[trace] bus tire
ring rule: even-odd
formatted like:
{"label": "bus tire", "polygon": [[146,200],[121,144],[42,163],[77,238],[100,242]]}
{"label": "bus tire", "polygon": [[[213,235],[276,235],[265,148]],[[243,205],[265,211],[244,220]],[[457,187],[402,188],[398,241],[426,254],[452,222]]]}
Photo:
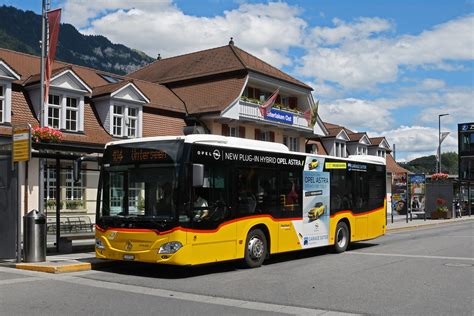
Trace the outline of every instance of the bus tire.
{"label": "bus tire", "polygon": [[252,229],[247,236],[245,249],[244,262],[245,266],[249,268],[253,268],[260,267],[265,259],[267,255],[267,241],[264,233],[259,229]]}
{"label": "bus tire", "polygon": [[337,224],[336,228],[334,242],[334,249],[336,253],[340,253],[344,252],[347,248],[349,244],[350,241],[349,230],[346,223],[342,221],[341,221]]}

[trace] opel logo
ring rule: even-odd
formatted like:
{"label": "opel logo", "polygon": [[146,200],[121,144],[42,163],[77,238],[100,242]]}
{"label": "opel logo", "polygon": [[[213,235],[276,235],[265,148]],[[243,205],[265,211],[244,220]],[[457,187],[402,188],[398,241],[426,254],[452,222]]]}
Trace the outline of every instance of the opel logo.
{"label": "opel logo", "polygon": [[130,251],[132,249],[133,245],[130,240],[127,240],[125,248],[125,250]]}
{"label": "opel logo", "polygon": [[221,156],[221,155],[220,151],[216,149],[216,150],[213,151],[213,156],[215,160],[219,160]]}

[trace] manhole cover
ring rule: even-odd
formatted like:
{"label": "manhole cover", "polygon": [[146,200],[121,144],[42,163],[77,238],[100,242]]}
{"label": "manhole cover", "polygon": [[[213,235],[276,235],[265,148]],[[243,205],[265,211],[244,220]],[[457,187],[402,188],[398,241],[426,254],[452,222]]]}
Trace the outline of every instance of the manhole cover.
{"label": "manhole cover", "polygon": [[473,266],[472,264],[460,263],[446,263],[445,266],[452,267],[469,267]]}

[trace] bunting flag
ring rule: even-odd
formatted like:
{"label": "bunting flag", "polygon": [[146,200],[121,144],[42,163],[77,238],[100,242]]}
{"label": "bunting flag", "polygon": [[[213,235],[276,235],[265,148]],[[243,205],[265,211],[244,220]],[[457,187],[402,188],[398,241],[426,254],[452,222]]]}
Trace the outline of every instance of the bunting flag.
{"label": "bunting flag", "polygon": [[47,56],[45,66],[45,88],[44,101],[48,100],[49,88],[50,81],[52,72],[52,68],[55,57],[58,38],[59,36],[59,29],[60,25],[61,9],[56,9],[47,12],[48,26],[49,36]]}
{"label": "bunting flag", "polygon": [[277,88],[273,94],[268,98],[266,102],[259,107],[260,112],[263,117],[265,117],[270,110],[271,112],[271,109],[275,102],[279,93],[279,88]]}
{"label": "bunting flag", "polygon": [[309,109],[304,112],[304,116],[310,126],[313,127],[316,123],[317,114],[319,106],[319,100],[318,100],[315,105],[314,107],[310,107]]}

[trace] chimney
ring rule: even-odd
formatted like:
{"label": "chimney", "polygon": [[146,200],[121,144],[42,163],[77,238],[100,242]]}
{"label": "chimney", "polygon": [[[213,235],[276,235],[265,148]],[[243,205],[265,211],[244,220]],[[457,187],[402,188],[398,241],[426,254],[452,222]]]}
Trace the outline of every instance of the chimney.
{"label": "chimney", "polygon": [[158,54],[157,59],[157,60],[161,60],[162,58],[161,59],[161,54]]}
{"label": "chimney", "polygon": [[233,37],[231,37],[229,43],[229,45],[234,45]]}

